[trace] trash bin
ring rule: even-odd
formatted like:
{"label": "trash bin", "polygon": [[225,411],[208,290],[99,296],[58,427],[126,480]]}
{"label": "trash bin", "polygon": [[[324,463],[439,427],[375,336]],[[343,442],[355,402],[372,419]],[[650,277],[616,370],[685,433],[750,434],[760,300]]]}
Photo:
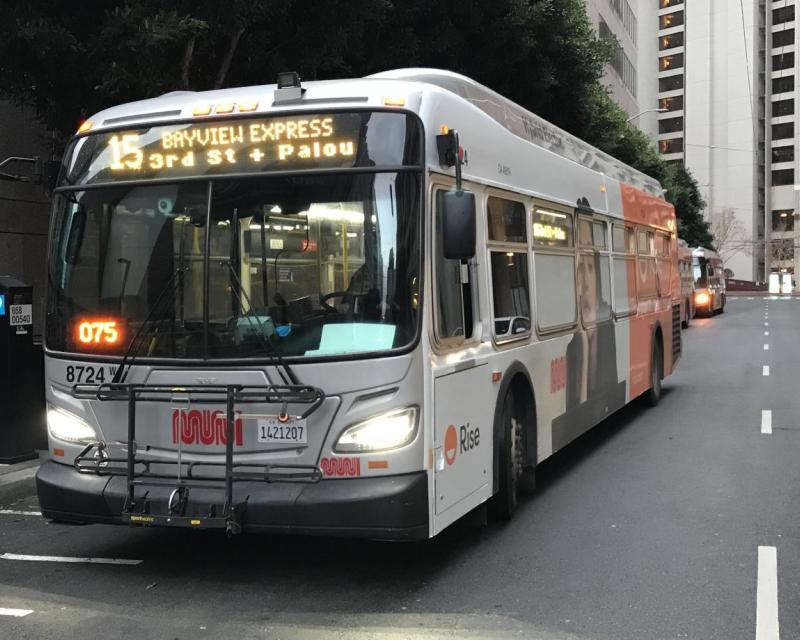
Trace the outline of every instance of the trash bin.
{"label": "trash bin", "polygon": [[37,457],[35,447],[45,414],[43,388],[36,389],[37,373],[42,365],[38,362],[33,343],[33,316],[32,287],[10,276],[0,275],[0,463],[13,463]]}

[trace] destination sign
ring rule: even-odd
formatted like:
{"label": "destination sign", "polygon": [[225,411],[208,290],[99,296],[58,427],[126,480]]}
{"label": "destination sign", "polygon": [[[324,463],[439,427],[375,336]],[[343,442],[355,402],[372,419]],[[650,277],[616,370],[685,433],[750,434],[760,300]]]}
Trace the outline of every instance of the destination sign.
{"label": "destination sign", "polygon": [[85,158],[88,150],[91,154],[91,163],[83,172],[83,183],[173,177],[180,177],[303,169],[349,167],[356,166],[363,120],[369,114],[346,113],[273,118],[241,119],[230,121],[198,122],[92,135],[84,141],[91,148],[78,150],[77,159]]}

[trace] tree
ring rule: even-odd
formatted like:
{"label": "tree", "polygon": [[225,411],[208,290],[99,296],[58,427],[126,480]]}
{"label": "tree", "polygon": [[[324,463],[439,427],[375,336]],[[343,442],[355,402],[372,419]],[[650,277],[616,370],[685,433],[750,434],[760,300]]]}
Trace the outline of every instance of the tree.
{"label": "tree", "polygon": [[747,241],[744,227],[732,209],[725,209],[711,215],[711,221],[710,228],[714,238],[714,246],[724,263],[728,263],[734,256],[742,253],[751,254],[751,246]]}
{"label": "tree", "polygon": [[597,37],[589,21],[582,0],[332,0],[230,0],[221,3],[208,0],[81,0],[5,0],[5,19],[0,26],[0,95],[33,107],[40,120],[67,140],[81,119],[114,104],[155,96],[174,89],[194,90],[271,83],[279,71],[296,70],[307,80],[364,75],[394,67],[431,66],[462,72],[661,182],[677,211],[679,234],[692,245],[710,246],[713,240],[702,216],[703,202],[695,181],[685,169],[665,164],[648,138],[628,123],[626,113],[612,101],[600,80],[617,44]]}

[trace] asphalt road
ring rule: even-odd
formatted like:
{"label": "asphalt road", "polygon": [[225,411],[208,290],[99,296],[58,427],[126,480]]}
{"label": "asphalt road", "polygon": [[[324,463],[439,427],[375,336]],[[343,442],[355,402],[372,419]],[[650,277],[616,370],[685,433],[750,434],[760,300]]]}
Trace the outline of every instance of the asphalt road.
{"label": "asphalt road", "polygon": [[[732,640],[757,637],[757,586],[761,580],[760,638],[773,640],[768,548],[760,568],[758,547],[775,548],[780,638],[800,638],[800,550],[798,544],[800,461],[800,299],[731,299],[724,315],[695,321],[684,335],[685,352],[677,373],[666,381],[664,399],[655,410],[632,406],[615,415],[542,466],[537,493],[524,501],[514,521],[506,525],[463,524],[426,543],[400,544],[331,539],[242,536],[229,541],[217,533],[50,524],[35,515],[0,514],[0,553],[139,559],[138,565],[69,564],[0,559],[0,608],[33,610],[23,618],[0,615],[0,638],[170,639],[177,638],[432,638],[436,637],[634,640],[684,638]],[[31,481],[0,492],[0,509],[35,512],[38,508]],[[772,410],[772,433],[762,433],[763,410]]]}

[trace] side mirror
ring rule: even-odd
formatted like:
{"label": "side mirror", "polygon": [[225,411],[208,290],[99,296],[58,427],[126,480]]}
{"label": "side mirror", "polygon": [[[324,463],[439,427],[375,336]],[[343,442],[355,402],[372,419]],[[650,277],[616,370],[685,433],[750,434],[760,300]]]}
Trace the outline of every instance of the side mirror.
{"label": "side mirror", "polygon": [[461,190],[440,192],[440,208],[442,219],[441,227],[444,257],[448,259],[463,260],[474,258],[476,251],[476,214],[475,197],[473,193]]}

